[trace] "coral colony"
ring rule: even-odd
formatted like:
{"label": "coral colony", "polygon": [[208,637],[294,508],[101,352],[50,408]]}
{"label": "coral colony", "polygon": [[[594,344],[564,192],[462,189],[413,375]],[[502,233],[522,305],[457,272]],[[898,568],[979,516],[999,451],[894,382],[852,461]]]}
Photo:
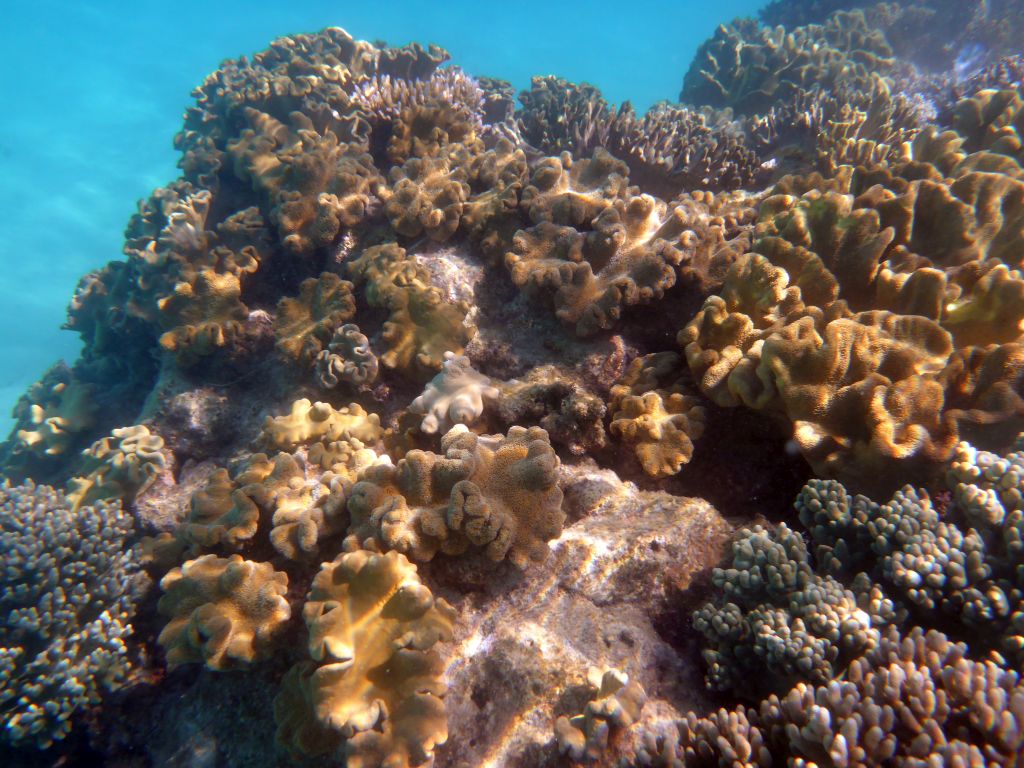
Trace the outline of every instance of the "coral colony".
{"label": "coral colony", "polygon": [[760,18],[723,25],[700,47],[676,104],[660,103],[644,115],[606,103],[595,88],[540,76],[517,100],[508,84],[447,67],[444,49],[357,42],[339,28],[278,39],[256,56],[226,62],[197,89],[177,139],[182,175],[143,201],[127,226],[123,258],[83,277],[67,315],[85,348],[74,365],[57,364],[19,400],[14,430],[0,451],[1,754],[6,765],[348,766],[352,768],[535,766],[1016,766],[1024,759],[1024,241],[1024,4],[920,0],[899,4],[798,0],[768,3]]}

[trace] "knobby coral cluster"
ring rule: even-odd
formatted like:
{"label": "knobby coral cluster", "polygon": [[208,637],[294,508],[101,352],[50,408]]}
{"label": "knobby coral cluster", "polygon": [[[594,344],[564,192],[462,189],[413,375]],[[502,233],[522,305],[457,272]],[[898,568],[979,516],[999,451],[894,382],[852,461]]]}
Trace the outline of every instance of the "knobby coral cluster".
{"label": "knobby coral cluster", "polygon": [[[183,752],[217,749],[219,765],[346,764],[349,768],[482,765],[731,766],[1018,765],[1024,744],[1024,446],[1024,218],[1024,101],[1020,3],[798,1],[722,26],[699,48],[678,99],[646,111],[609,104],[593,86],[540,76],[516,100],[507,82],[464,74],[441,48],[359,42],[339,28],[281,38],[256,55],[227,61],[197,89],[177,138],[182,176],[141,202],[126,231],[124,257],[82,278],[67,317],[85,345],[77,362],[53,366],[17,403],[14,430],[0,449],[4,629],[0,636],[2,759],[32,761],[32,744],[62,760],[83,744],[113,761],[144,751],[153,764],[181,763]],[[239,734],[234,711],[249,690],[264,714],[252,733]]]}

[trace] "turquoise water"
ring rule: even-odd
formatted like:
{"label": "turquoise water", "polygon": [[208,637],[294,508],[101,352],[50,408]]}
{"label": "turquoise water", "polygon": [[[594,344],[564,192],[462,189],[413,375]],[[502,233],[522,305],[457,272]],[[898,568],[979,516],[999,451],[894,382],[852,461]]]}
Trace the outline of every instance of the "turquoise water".
{"label": "turquoise water", "polygon": [[0,32],[0,69],[6,108],[0,126],[0,265],[0,431],[10,428],[9,410],[21,392],[58,358],[74,359],[79,347],[76,335],[59,329],[79,276],[121,255],[123,229],[138,200],[178,175],[172,142],[191,92],[223,59],[256,52],[277,36],[341,25],[357,38],[399,44],[415,41],[439,43],[452,53],[452,62],[471,74],[501,77],[524,89],[532,75],[551,74],[598,85],[612,103],[630,99],[640,110],[661,99],[675,99],[694,51],[718,24],[739,15],[753,15],[762,0],[628,4],[604,2],[490,4],[461,1],[441,4],[392,0],[386,3],[305,2],[299,7],[277,3],[141,2],[32,2],[6,8]]}

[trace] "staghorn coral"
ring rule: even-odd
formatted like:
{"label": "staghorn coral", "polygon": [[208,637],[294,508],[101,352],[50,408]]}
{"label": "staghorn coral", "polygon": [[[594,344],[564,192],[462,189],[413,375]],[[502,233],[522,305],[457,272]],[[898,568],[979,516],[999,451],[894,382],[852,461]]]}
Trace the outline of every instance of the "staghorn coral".
{"label": "staghorn coral", "polygon": [[110,436],[102,438],[82,452],[83,460],[80,470],[86,474],[69,479],[66,497],[74,509],[103,500],[120,500],[131,502],[136,495],[144,491],[167,465],[163,438],[150,432],[149,428],[143,425],[112,429]]}
{"label": "staghorn coral", "polygon": [[[732,568],[714,569],[711,582],[725,593],[722,605],[709,603],[693,614],[694,627],[705,636],[710,646],[704,650],[708,688],[734,691],[746,695],[773,690],[786,691],[797,679],[820,683],[833,679],[849,661],[877,643],[879,627],[895,619],[893,604],[882,599],[868,606],[869,589],[863,588],[860,597],[830,576],[814,573],[802,537],[781,523],[774,534],[759,526],[743,531],[732,547]],[[767,677],[756,678],[761,669],[769,673]]]}
{"label": "staghorn coral", "polygon": [[496,561],[507,559],[521,569],[533,561],[542,561],[548,554],[547,541],[559,535],[565,515],[561,509],[562,493],[556,482],[558,460],[543,429],[512,427],[506,436],[479,436],[468,431],[464,425],[456,425],[441,439],[442,456],[414,449],[395,465],[379,465],[368,468],[352,489],[348,504],[351,519],[350,533],[363,545],[394,549],[417,560],[431,560],[438,551],[457,556],[472,547],[480,548],[489,559]]}
{"label": "staghorn coral", "polygon": [[593,667],[588,674],[588,683],[595,695],[587,704],[584,714],[569,718],[560,716],[555,723],[555,733],[560,753],[567,755],[577,761],[592,762],[600,758],[607,746],[610,728],[627,728],[638,719],[646,697],[644,690],[636,681],[630,681],[628,676],[614,669],[602,670]]}
{"label": "staghorn coral", "polygon": [[681,357],[672,351],[643,356],[633,361],[622,378],[611,390],[611,415],[610,432],[625,442],[631,444],[646,473],[653,477],[665,477],[678,473],[683,465],[689,462],[693,451],[693,440],[699,438],[704,429],[704,411],[696,398],[684,395],[677,383],[669,385],[668,381],[678,377]]}
{"label": "staghorn coral", "polygon": [[423,414],[423,419],[419,427],[422,432],[432,434],[456,424],[471,424],[483,415],[484,400],[497,398],[500,390],[493,385],[488,377],[474,370],[468,358],[446,353],[442,371],[429,382],[423,393],[413,400],[409,407],[410,413]]}
{"label": "staghorn coral", "polygon": [[259,441],[265,447],[280,450],[290,450],[299,445],[319,440],[330,442],[353,438],[369,444],[376,442],[383,434],[378,415],[366,412],[360,405],[353,403],[336,411],[330,404],[321,402],[311,403],[307,398],[294,401],[287,415],[266,418]]}
{"label": "staghorn coral", "polygon": [[344,552],[322,567],[314,579],[302,614],[309,630],[309,653],[313,660],[299,663],[289,671],[274,705],[278,741],[294,751],[311,756],[334,753],[351,766],[417,766],[429,761],[434,748],[444,743],[448,736],[444,702],[444,667],[436,645],[451,638],[456,612],[420,582],[414,565],[396,551],[383,554],[356,550]]}
{"label": "staghorn coral", "polygon": [[102,692],[118,689],[133,670],[133,657],[125,643],[133,630],[131,622],[139,600],[132,585],[141,558],[138,549],[130,544],[133,528],[132,519],[117,502],[74,507],[62,493],[47,486],[0,484],[0,548],[5,553],[0,575],[0,610],[5,618],[0,628],[0,714],[5,742],[45,749],[69,735],[75,714],[99,702]]}
{"label": "staghorn coral", "polygon": [[598,89],[588,84],[578,85],[551,76],[532,78],[531,90],[520,95],[523,107],[516,115],[518,129],[524,140],[546,154],[556,155],[566,150],[577,157],[591,156],[599,149],[605,150],[628,165],[630,178],[652,194],[669,197],[687,189],[733,189],[752,185],[764,178],[763,162],[748,145],[746,138],[726,114],[719,114],[709,110],[697,111],[681,105],[657,104],[640,117],[628,102],[616,109],[605,102]]}
{"label": "staghorn coral", "polygon": [[331,273],[324,272],[317,278],[309,278],[301,283],[298,297],[280,299],[275,320],[275,330],[278,348],[283,354],[302,365],[312,365],[331,339],[336,330],[355,314],[355,302],[352,292],[352,284]]}
{"label": "staghorn coral", "polygon": [[372,350],[368,338],[360,332],[359,327],[353,324],[345,324],[336,329],[326,348],[321,350],[316,360],[316,379],[319,385],[325,389],[333,389],[343,383],[354,388],[371,384],[376,380],[378,372],[378,361]]}
{"label": "staghorn coral", "polygon": [[212,670],[226,670],[240,668],[266,657],[291,614],[285,595],[288,583],[287,574],[275,571],[270,564],[244,560],[238,554],[226,559],[211,554],[187,561],[179,568],[172,569],[160,582],[163,593],[158,605],[160,613],[170,619],[158,637],[158,643],[164,648],[169,666],[191,663],[204,663]]}

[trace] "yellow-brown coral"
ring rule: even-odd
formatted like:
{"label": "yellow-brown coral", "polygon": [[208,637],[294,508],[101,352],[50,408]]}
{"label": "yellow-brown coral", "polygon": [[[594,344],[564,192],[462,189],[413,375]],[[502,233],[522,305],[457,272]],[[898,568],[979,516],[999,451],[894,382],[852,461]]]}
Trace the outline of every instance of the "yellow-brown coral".
{"label": "yellow-brown coral", "polygon": [[427,380],[442,367],[445,352],[461,353],[465,344],[473,337],[474,329],[464,323],[470,308],[466,302],[450,303],[445,301],[440,290],[430,284],[430,276],[423,267],[407,257],[404,249],[394,244],[371,247],[349,265],[350,273],[357,284],[364,285],[369,304],[389,309],[390,317],[383,325],[381,337],[388,350],[379,359],[386,367],[399,370],[415,378]]}
{"label": "yellow-brown coral", "polygon": [[301,662],[289,672],[274,706],[278,741],[307,756],[335,753],[346,758],[348,766],[405,768],[429,761],[433,748],[447,741],[447,721],[443,700],[446,691],[443,663],[435,645],[450,639],[456,612],[443,600],[434,598],[417,576],[415,566],[397,552],[382,554],[359,550],[342,553],[333,562],[324,564],[313,582],[303,613],[309,632],[309,650],[314,662]]}
{"label": "yellow-brown coral", "polygon": [[282,298],[278,304],[275,326],[278,349],[289,358],[306,366],[312,365],[319,354],[329,343],[335,331],[355,314],[355,302],[352,292],[352,284],[331,273],[324,272],[317,278],[310,278],[301,282],[299,296]]}
{"label": "yellow-brown coral", "polygon": [[111,435],[96,442],[82,453],[84,459],[82,470],[87,474],[69,479],[67,497],[74,510],[100,500],[121,499],[129,502],[152,483],[158,473],[166,467],[167,459],[163,451],[164,441],[159,435],[151,434],[149,428],[143,425],[112,429]]}
{"label": "yellow-brown coral", "polygon": [[300,399],[293,403],[289,414],[278,417],[267,417],[259,441],[267,447],[279,450],[291,450],[297,446],[315,441],[335,441],[354,438],[368,444],[374,444],[383,434],[379,418],[376,414],[367,413],[360,405],[353,403],[336,411],[330,404],[321,402],[313,403],[307,399]]}
{"label": "yellow-brown coral", "polygon": [[164,593],[158,604],[159,612],[171,618],[159,635],[158,642],[164,648],[170,667],[188,663],[205,663],[210,669],[225,670],[244,667],[268,655],[276,638],[290,617],[290,607],[285,597],[288,581],[287,574],[275,571],[270,564],[252,562],[235,555],[227,559],[205,555],[169,572],[160,582]]}
{"label": "yellow-brown coral", "polygon": [[611,390],[613,411],[610,431],[625,442],[631,444],[646,473],[653,477],[665,477],[676,474],[692,457],[694,440],[700,437],[704,429],[704,409],[698,405],[698,399],[684,394],[677,384],[667,384],[679,376],[680,356],[675,353],[667,352],[644,356],[633,361],[620,382]]}
{"label": "yellow-brown coral", "polygon": [[550,445],[547,433],[541,428],[512,427],[506,436],[478,436],[457,424],[442,438],[442,456],[418,450],[409,451],[397,465],[380,465],[369,468],[352,489],[348,506],[352,518],[350,532],[362,543],[397,550],[417,560],[430,560],[439,550],[447,554],[461,554],[471,547],[480,547],[489,559],[499,561],[507,558],[521,569],[531,562],[543,560],[548,554],[547,542],[560,534],[565,515],[561,509],[562,493],[557,484],[558,459]]}

